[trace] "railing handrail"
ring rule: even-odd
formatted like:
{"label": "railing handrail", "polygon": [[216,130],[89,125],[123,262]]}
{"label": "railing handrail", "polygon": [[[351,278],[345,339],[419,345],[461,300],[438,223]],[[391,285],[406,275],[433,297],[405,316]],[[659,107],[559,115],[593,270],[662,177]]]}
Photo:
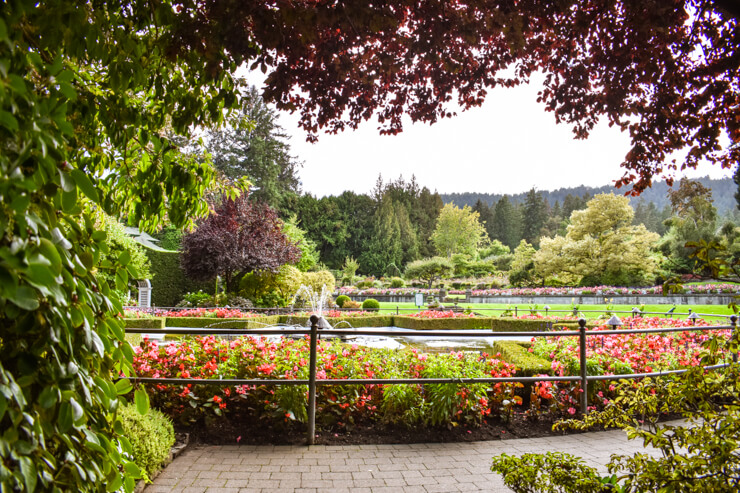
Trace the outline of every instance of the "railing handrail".
{"label": "railing handrail", "polygon": [[[587,414],[588,382],[594,381],[666,376],[685,373],[688,369],[670,370],[648,373],[608,375],[587,375],[587,351],[586,337],[591,336],[600,336],[618,334],[640,334],[691,331],[720,330],[736,330],[738,317],[731,315],[731,325],[672,327],[641,329],[586,330],[586,319],[579,319],[579,331],[496,332],[491,330],[457,331],[437,331],[408,329],[403,331],[366,330],[318,329],[318,317],[311,315],[311,329],[272,329],[264,328],[242,329],[192,328],[170,328],[165,330],[172,334],[214,335],[310,335],[309,379],[214,379],[180,378],[124,377],[134,382],[183,385],[309,385],[307,442],[310,446],[314,442],[316,385],[429,384],[489,383],[554,381],[580,381],[582,390],[580,406],[582,414]],[[518,336],[529,337],[579,336],[580,376],[493,377],[489,378],[405,379],[316,379],[317,342],[319,335],[400,335],[416,337],[481,337],[494,338]],[[127,333],[153,333],[151,328],[125,328]],[[705,366],[705,370],[724,368],[729,364]],[[733,361],[737,361],[737,354],[732,354]]]}

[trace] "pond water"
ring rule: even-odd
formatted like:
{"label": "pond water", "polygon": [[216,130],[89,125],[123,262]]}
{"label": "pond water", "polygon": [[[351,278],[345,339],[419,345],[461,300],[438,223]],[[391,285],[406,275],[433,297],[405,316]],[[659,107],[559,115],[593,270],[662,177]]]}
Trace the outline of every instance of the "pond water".
{"label": "pond water", "polygon": [[395,327],[384,327],[382,328],[357,328],[363,331],[389,331],[398,332],[398,336],[375,336],[371,335],[343,336],[342,338],[345,342],[361,346],[392,349],[401,348],[415,348],[423,352],[433,353],[455,351],[479,351],[492,353],[494,340],[503,340],[530,341],[532,337],[436,337],[424,337],[411,335],[414,330]]}
{"label": "pond water", "polygon": [[[405,348],[414,348],[425,353],[445,353],[451,351],[475,351],[493,353],[493,343],[497,340],[509,340],[525,342],[529,342],[532,337],[440,337],[418,336],[411,335],[414,330],[395,327],[353,327],[341,326],[335,328],[343,330],[356,330],[365,332],[386,331],[398,332],[398,335],[389,336],[385,335],[370,335],[362,334],[354,335],[332,336],[325,333],[319,332],[319,338],[337,338],[349,344],[355,344],[366,347],[396,349]],[[160,341],[164,339],[164,334],[148,334],[150,339]],[[294,326],[269,327],[272,328],[289,328]],[[268,336],[268,338],[279,338],[279,336]]]}

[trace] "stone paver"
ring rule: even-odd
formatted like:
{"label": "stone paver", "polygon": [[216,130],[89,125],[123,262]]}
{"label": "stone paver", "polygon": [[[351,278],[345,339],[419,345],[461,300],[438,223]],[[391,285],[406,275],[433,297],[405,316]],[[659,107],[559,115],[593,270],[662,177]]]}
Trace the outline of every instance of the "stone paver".
{"label": "stone paver", "polygon": [[192,446],[177,458],[145,489],[145,493],[197,492],[208,493],[249,493],[253,492],[320,493],[350,492],[355,493],[408,492],[420,493],[469,491],[508,492],[500,476],[490,470],[492,456],[502,453],[517,454],[552,451],[566,452],[579,456],[604,474],[611,454],[658,453],[650,449],[644,449],[639,441],[628,441],[623,430],[614,430],[556,437],[461,443],[330,446]]}

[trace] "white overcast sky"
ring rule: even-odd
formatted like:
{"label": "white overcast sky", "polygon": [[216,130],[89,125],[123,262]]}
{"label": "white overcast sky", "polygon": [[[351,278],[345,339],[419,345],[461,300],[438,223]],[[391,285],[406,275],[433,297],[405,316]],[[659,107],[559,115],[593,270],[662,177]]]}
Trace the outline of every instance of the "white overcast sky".
{"label": "white overcast sky", "polygon": [[[371,192],[379,173],[386,182],[402,175],[407,181],[415,174],[418,184],[440,193],[469,192],[494,193],[519,193],[531,189],[546,190],[583,185],[595,186],[610,185],[624,174],[619,166],[629,148],[629,137],[602,121],[587,140],[574,140],[570,126],[555,123],[553,114],[545,111],[543,105],[536,102],[539,86],[533,83],[528,86],[492,90],[481,107],[462,112],[450,119],[444,119],[432,125],[406,123],[401,134],[394,136],[379,136],[376,121],[365,121],[357,131],[345,131],[337,135],[320,134],[318,143],[312,144],[305,141],[305,132],[297,127],[298,115],[280,114],[280,123],[291,137],[291,153],[304,163],[299,172],[303,191],[319,197],[340,194],[347,189],[361,194]],[[731,176],[732,171],[706,165],[686,174],[691,177],[710,176],[716,178]],[[257,79],[250,74],[249,79],[259,87]]]}

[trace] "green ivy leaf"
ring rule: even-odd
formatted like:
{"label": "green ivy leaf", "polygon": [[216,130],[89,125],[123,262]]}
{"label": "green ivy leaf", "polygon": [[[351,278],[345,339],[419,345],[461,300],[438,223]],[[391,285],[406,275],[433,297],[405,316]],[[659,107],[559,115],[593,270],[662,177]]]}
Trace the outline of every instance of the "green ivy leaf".
{"label": "green ivy leaf", "polygon": [[19,286],[14,293],[8,293],[7,295],[9,300],[17,306],[25,310],[30,311],[36,310],[39,306],[37,292],[33,289],[27,286]]}
{"label": "green ivy leaf", "polygon": [[74,169],[70,173],[75,182],[80,190],[93,202],[98,203],[99,199],[98,193],[96,189],[93,185],[89,177],[82,171],[78,169]]}
{"label": "green ivy leaf", "polygon": [[129,393],[133,387],[129,379],[119,379],[115,384],[116,391],[118,395],[124,395]]}
{"label": "green ivy leaf", "polygon": [[144,415],[148,414],[149,408],[149,398],[147,393],[143,387],[139,387],[135,392],[134,398],[136,407],[139,414]]}

